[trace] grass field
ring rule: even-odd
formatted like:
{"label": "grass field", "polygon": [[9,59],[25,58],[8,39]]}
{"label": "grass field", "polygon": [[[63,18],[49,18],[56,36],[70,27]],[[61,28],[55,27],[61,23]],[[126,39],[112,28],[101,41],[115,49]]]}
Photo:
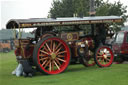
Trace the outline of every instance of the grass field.
{"label": "grass field", "polygon": [[35,76],[31,78],[17,77],[11,74],[11,73],[15,68],[17,65],[16,61],[15,56],[12,51],[8,53],[0,53],[0,85],[128,85],[128,64],[114,64],[110,67],[106,68],[100,68],[96,66],[92,67],[85,67],[82,65],[81,64],[77,65],[70,65],[67,70],[63,73],[56,75],[46,75],[39,73]]}

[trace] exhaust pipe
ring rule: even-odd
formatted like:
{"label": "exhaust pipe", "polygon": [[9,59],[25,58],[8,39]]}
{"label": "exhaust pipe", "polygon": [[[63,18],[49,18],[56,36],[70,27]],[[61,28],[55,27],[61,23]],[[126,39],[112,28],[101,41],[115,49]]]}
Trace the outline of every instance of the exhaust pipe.
{"label": "exhaust pipe", "polygon": [[95,8],[95,1],[94,0],[90,0],[89,4],[90,2],[90,13],[89,11],[90,16],[95,16],[96,13]]}

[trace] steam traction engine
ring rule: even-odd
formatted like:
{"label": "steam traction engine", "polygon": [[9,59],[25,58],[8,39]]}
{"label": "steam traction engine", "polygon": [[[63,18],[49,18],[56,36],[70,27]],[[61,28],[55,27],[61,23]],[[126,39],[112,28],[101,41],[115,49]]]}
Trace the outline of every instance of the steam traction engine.
{"label": "steam traction engine", "polygon": [[[101,16],[99,17],[93,17],[73,18],[67,18],[47,19],[14,19],[10,20],[7,24],[7,29],[14,29],[18,28],[19,30],[19,37],[16,37],[17,34],[15,34],[15,47],[16,45],[15,55],[17,56],[17,60],[20,62],[26,60],[28,61],[31,66],[36,66],[40,71],[45,73],[48,74],[57,74],[62,72],[67,68],[70,63],[78,59],[79,59],[81,63],[85,66],[91,66],[95,65],[95,63],[100,67],[107,67],[111,65],[113,61],[114,56],[112,50],[107,46],[102,44],[102,45],[98,42],[99,45],[97,45],[95,34],[96,30],[95,32],[96,27],[92,28],[91,27],[91,25],[96,26],[97,24],[102,25],[108,23],[119,22],[121,21],[121,17],[115,16]],[[22,29],[24,29],[25,28],[37,28],[35,32],[35,37],[33,38],[22,39]],[[91,34],[85,34],[84,30],[88,30],[90,33]],[[92,30],[89,30],[89,28]],[[106,28],[101,28],[104,29]]]}

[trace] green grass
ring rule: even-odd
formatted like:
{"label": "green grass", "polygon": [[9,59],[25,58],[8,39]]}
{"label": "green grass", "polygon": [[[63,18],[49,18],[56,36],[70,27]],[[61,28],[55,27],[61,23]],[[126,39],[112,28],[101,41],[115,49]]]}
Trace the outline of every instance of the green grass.
{"label": "green grass", "polygon": [[100,68],[96,66],[92,67],[85,67],[82,65],[81,64],[77,65],[70,65],[67,70],[63,73],[56,75],[44,75],[40,73],[39,73],[35,76],[32,78],[17,77],[11,74],[11,73],[15,68],[17,65],[16,59],[15,58],[15,54],[14,56],[13,52],[9,52],[11,53],[0,53],[0,85],[128,85],[128,64],[114,64],[110,67],[106,68]]}

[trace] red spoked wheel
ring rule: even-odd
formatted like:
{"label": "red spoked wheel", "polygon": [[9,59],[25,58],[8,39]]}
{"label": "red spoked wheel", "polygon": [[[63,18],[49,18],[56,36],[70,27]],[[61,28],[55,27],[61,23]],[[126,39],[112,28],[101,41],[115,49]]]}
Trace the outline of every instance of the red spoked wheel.
{"label": "red spoked wheel", "polygon": [[68,67],[70,60],[70,50],[68,46],[64,41],[59,38],[55,37],[49,37],[45,38],[38,43],[36,48],[34,50],[35,53],[33,57],[35,58],[33,58],[36,64],[41,71],[47,74],[58,74],[62,72]]}
{"label": "red spoked wheel", "polygon": [[107,46],[102,46],[98,48],[95,54],[95,57],[94,57],[96,64],[100,67],[107,67],[111,65],[114,59],[114,55],[111,49]]}

